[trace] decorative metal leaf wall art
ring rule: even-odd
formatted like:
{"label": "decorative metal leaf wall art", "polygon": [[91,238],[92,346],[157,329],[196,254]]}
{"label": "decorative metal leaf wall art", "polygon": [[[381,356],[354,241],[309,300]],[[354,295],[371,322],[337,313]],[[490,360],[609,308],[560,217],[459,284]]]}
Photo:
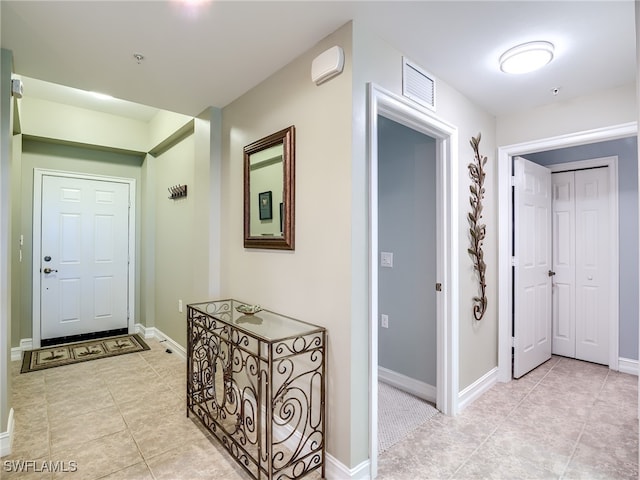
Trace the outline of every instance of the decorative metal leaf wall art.
{"label": "decorative metal leaf wall art", "polygon": [[470,186],[470,198],[471,212],[468,213],[469,229],[471,245],[468,252],[472,258],[474,266],[474,270],[477,274],[479,283],[479,296],[473,297],[473,310],[474,318],[478,321],[482,319],[487,309],[486,284],[485,276],[486,274],[486,264],[484,260],[483,245],[486,233],[486,224],[480,223],[483,207],[482,203],[485,193],[484,182],[486,174],[484,168],[487,162],[487,157],[480,154],[479,149],[479,145],[481,138],[480,132],[477,137],[472,137],[470,141],[471,146],[474,152],[474,161],[468,165],[469,173],[473,182]]}

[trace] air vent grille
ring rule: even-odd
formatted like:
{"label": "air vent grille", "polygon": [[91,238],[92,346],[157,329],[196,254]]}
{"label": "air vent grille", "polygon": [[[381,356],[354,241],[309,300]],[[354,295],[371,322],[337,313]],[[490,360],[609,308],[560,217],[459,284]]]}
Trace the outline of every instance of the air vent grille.
{"label": "air vent grille", "polygon": [[435,99],[436,95],[435,88],[435,81],[433,77],[415,64],[404,58],[403,59],[403,95],[420,104],[435,111]]}

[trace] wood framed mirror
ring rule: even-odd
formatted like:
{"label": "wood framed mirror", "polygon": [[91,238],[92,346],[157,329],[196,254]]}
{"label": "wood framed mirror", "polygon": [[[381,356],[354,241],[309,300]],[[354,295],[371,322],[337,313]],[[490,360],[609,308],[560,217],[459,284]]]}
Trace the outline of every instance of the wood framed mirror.
{"label": "wood framed mirror", "polygon": [[295,198],[295,126],[290,126],[244,147],[244,248],[294,250]]}

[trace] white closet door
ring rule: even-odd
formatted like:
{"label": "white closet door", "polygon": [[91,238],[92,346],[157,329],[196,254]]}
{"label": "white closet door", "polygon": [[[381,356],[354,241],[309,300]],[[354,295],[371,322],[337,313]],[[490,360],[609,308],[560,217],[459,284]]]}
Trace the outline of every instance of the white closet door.
{"label": "white closet door", "polygon": [[575,357],[575,347],[576,343],[575,330],[576,315],[575,308],[575,247],[576,243],[575,228],[575,176],[573,172],[552,173],[553,203],[553,270],[555,274],[553,278],[553,327],[552,350],[553,354],[571,357]]}
{"label": "white closet door", "polygon": [[610,222],[608,217],[609,209],[609,185],[607,168],[597,168],[575,172],[576,194],[576,358],[603,364],[609,364],[609,307],[610,297],[609,236]]}

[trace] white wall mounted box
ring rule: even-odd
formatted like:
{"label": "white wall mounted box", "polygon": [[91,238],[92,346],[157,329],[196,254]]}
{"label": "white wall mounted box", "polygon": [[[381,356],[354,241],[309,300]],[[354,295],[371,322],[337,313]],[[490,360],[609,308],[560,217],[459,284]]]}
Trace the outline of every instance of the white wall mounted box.
{"label": "white wall mounted box", "polygon": [[312,80],[318,85],[341,73],[343,71],[344,63],[344,52],[342,48],[338,46],[333,46],[316,57],[312,62],[311,75]]}

